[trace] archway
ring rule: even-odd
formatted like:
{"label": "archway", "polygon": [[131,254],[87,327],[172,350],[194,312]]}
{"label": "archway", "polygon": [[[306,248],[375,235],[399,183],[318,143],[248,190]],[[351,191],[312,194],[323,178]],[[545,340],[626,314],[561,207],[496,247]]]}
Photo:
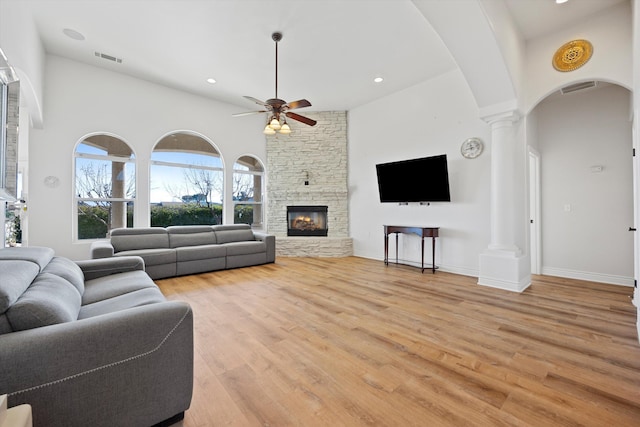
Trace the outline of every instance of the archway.
{"label": "archway", "polygon": [[[630,91],[619,85],[599,81],[588,84],[578,81],[553,92],[537,103],[527,117],[528,125],[534,128],[528,135],[527,143],[539,153],[541,166],[540,185],[540,234],[541,274],[632,286],[634,273],[634,236],[627,230],[634,225],[634,213],[632,147],[632,125],[629,119]],[[536,234],[529,237],[535,240]]]}

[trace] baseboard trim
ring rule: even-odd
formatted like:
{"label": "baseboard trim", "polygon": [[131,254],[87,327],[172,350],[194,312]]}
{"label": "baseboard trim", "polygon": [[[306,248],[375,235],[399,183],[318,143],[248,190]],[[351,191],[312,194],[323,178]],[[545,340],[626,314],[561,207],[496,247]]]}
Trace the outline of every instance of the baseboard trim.
{"label": "baseboard trim", "polygon": [[[479,273],[478,269],[471,269],[463,267],[451,266],[438,264],[436,260],[437,271],[447,272],[449,273],[456,274],[473,277],[478,277]],[[421,262],[413,260],[407,260],[399,259],[400,265],[404,265],[419,268],[421,268]],[[367,256],[363,255],[352,255],[361,258],[379,261],[383,264],[384,260],[376,257]],[[425,273],[430,272],[431,268],[430,259],[428,260],[425,259],[425,263],[429,262],[428,266],[425,266]],[[389,261],[389,265],[395,265],[395,257]]]}
{"label": "baseboard trim", "polygon": [[542,267],[541,271],[543,275],[547,275],[594,282],[612,284],[623,286],[634,287],[634,281],[633,277],[629,277],[589,272],[580,271],[548,267]]}

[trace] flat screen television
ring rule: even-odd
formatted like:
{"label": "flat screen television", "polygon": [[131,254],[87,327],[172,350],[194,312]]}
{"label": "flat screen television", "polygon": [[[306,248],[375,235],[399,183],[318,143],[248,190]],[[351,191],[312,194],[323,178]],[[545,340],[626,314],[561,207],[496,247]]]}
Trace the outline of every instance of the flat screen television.
{"label": "flat screen television", "polygon": [[394,162],[376,165],[380,202],[406,203],[411,202],[450,202],[450,194],[446,154],[441,155]]}

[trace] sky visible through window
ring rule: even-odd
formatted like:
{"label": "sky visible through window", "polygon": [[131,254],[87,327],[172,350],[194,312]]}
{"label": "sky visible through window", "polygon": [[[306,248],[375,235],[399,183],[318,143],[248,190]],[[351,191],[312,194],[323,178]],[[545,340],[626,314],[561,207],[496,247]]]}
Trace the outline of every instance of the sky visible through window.
{"label": "sky visible through window", "polygon": [[[222,168],[222,160],[216,156],[183,152],[171,152],[153,151],[152,156],[152,161],[175,164],[174,166],[151,164],[150,203],[182,202],[181,196],[193,195],[195,189],[187,184],[185,174],[187,169],[184,165],[189,165]],[[215,203],[220,203],[222,199],[222,171],[207,170],[214,178],[214,186],[211,200]],[[104,156],[108,154],[105,149],[82,143],[77,146],[77,153],[91,155]],[[91,164],[98,166],[106,162],[102,160],[78,157],[76,161],[78,169],[76,174],[81,174],[81,166]],[[126,180],[134,179],[132,164],[126,164]]]}
{"label": "sky visible through window", "polygon": [[[181,196],[188,196],[196,194],[197,190],[188,184],[186,174],[189,173],[183,165],[189,165],[222,168],[222,162],[219,157],[207,155],[182,152],[170,152],[154,151],[152,154],[152,161],[171,163],[177,166],[173,166],[152,164],[150,177],[151,181],[150,190],[150,203],[175,202],[181,202]],[[213,178],[213,186],[211,199],[213,203],[222,203],[222,197],[223,183],[222,171],[206,170],[206,173]]]}
{"label": "sky visible through window", "polygon": [[[156,150],[151,154],[150,177],[150,200],[151,204],[162,203],[181,203],[183,196],[192,196],[199,193],[199,189],[188,183],[188,174],[199,174],[186,166],[190,165],[195,166],[197,171],[203,171],[197,166],[202,166],[206,168],[219,168],[219,170],[204,169],[204,173],[212,180],[212,192],[210,200],[214,203],[222,203],[223,180],[222,161],[220,157],[207,154]],[[76,153],[89,155],[106,156],[107,151],[99,147],[81,143],[77,148]],[[81,166],[90,164],[99,165],[109,163],[110,161],[79,157],[76,160],[77,174],[81,174]],[[126,181],[135,180],[134,166],[131,162],[125,165]],[[234,163],[234,171],[250,172],[250,167],[240,163]],[[247,176],[243,181],[251,178]],[[131,159],[135,158],[132,153]]]}

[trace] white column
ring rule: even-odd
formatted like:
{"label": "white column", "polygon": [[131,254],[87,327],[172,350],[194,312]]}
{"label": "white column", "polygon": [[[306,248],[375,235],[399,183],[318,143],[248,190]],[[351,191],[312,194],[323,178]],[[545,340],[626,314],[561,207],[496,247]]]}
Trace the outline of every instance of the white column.
{"label": "white column", "polygon": [[508,113],[496,117],[492,117],[490,123],[492,132],[491,141],[491,241],[488,249],[495,251],[503,251],[515,254],[522,253],[515,243],[515,213],[513,197],[516,193],[515,166],[515,136],[514,123],[520,119],[516,113]]}
{"label": "white column", "polygon": [[518,175],[518,171],[525,166],[523,159],[518,157],[516,127],[520,117],[516,111],[510,111],[484,118],[491,126],[492,133],[491,138],[491,240],[488,247],[480,256],[480,271],[478,284],[519,292],[525,289],[530,283],[530,266],[528,261],[517,244],[517,230],[524,219],[519,217],[518,203],[522,198],[522,192],[527,191]]}

